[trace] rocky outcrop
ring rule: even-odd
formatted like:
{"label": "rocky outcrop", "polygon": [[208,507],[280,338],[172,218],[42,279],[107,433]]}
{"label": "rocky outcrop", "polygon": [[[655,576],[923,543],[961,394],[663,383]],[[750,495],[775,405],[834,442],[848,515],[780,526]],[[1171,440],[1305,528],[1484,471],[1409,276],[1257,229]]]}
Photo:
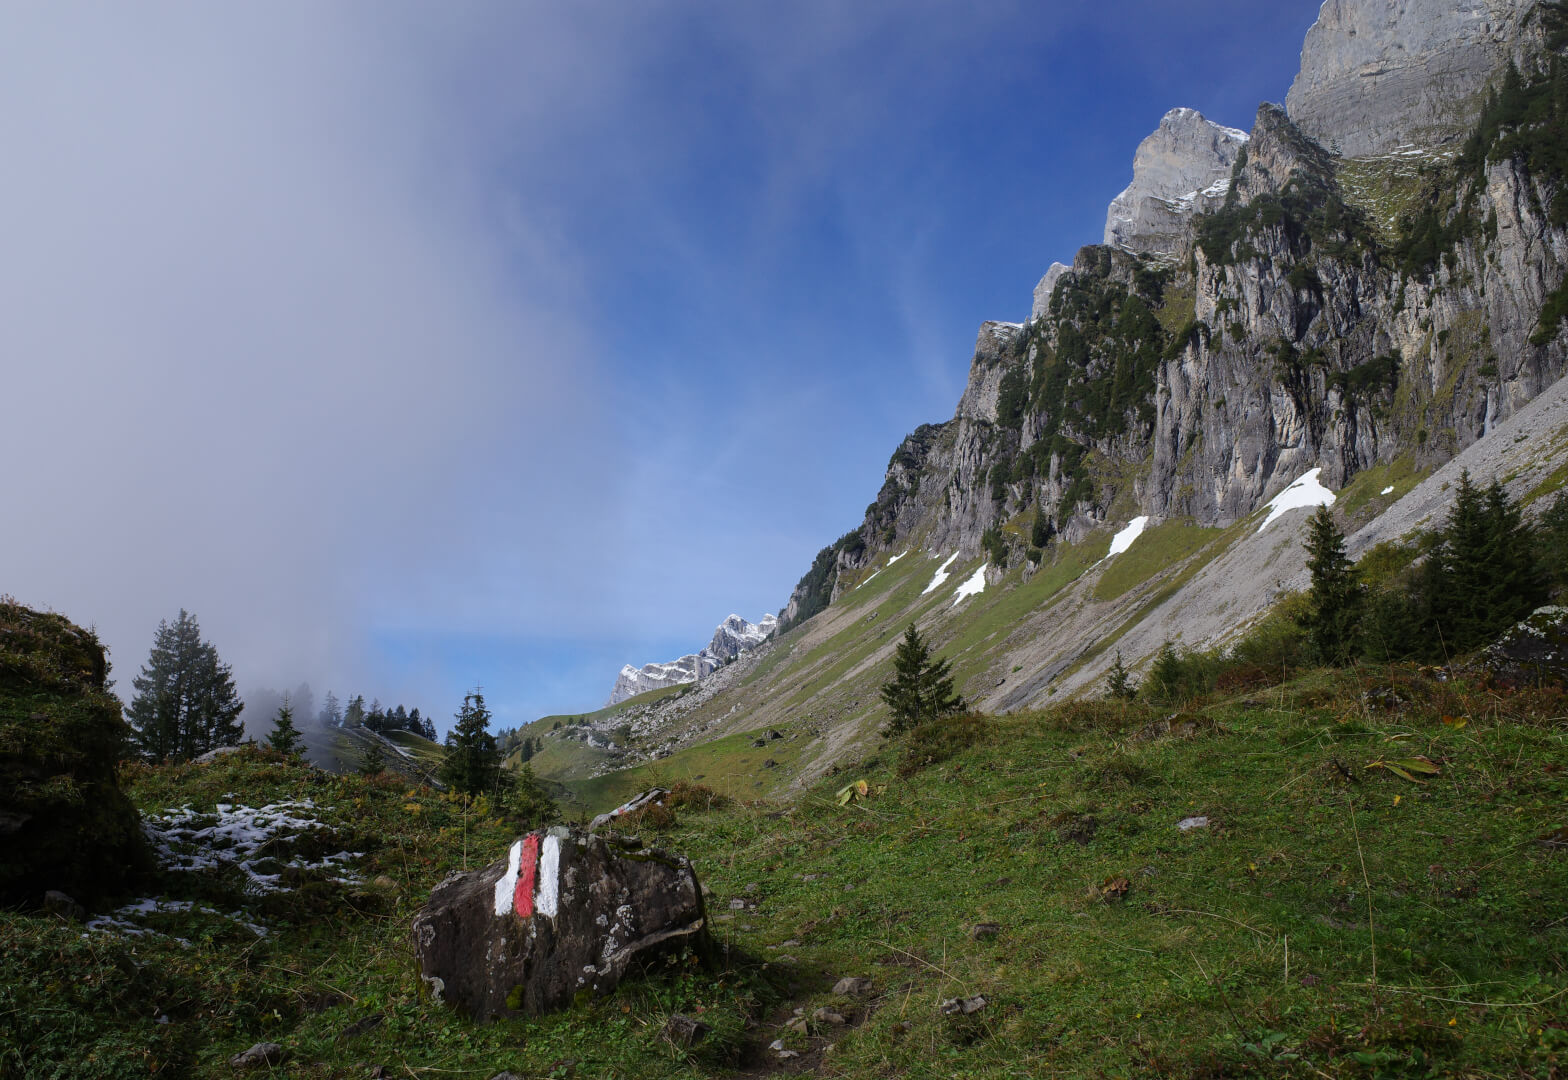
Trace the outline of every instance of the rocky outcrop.
{"label": "rocky outcrop", "polygon": [[671,662],[647,664],[639,668],[627,664],[621,669],[606,705],[613,705],[632,697],[657,689],[698,682],[744,653],[761,645],[776,629],[778,621],[774,615],[766,613],[756,625],[732,613],[717,628],[709,644],[700,652],[683,656]]}
{"label": "rocky outcrop", "polygon": [[460,1009],[479,1022],[520,1014],[537,1015],[569,1006],[579,993],[605,994],[612,990],[633,966],[671,949],[690,949],[706,960],[712,954],[701,890],[690,861],[681,856],[560,826],[519,838],[505,856],[481,870],[454,875],[437,886],[411,926],[422,981],[434,999]]}
{"label": "rocky outcrop", "polygon": [[[1498,105],[1502,117],[1462,154],[1418,173],[1367,173],[1377,163],[1345,161],[1310,136],[1280,106],[1264,104],[1246,141],[1234,140],[1235,162],[1206,209],[1142,219],[1113,210],[1107,236],[1158,239],[1083,248],[1069,272],[1056,272],[1029,324],[984,323],[955,417],[917,430],[892,455],[883,486],[859,527],[822,551],[790,599],[789,626],[819,611],[896,551],[987,556],[992,572],[1033,559],[1032,549],[1141,516],[1224,527],[1247,515],[1311,468],[1334,490],[1368,467],[1408,456],[1423,468],[1448,460],[1492,430],[1568,371],[1568,346],[1559,317],[1568,309],[1568,179],[1557,173],[1550,147],[1525,151],[1551,133],[1531,130],[1527,103],[1561,93],[1562,65],[1532,65]],[[1214,128],[1191,111],[1173,114],[1171,133],[1146,139],[1139,179],[1160,175],[1161,147],[1185,145],[1177,134]],[[1417,52],[1429,35],[1425,4],[1411,2],[1397,23]],[[1196,180],[1168,162],[1162,192]],[[1548,14],[1544,29],[1568,36],[1568,19]],[[1385,195],[1404,208],[1402,218],[1377,201]],[[1476,121],[1476,101],[1455,112]]]}
{"label": "rocky outcrop", "polygon": [[1062,275],[1069,271],[1071,267],[1059,262],[1054,262],[1042,277],[1034,290],[1030,321],[1037,321],[1049,311],[1050,300]]}
{"label": "rocky outcrop", "polygon": [[1248,140],[1245,132],[1213,123],[1191,108],[1176,108],[1165,114],[1155,132],[1141,142],[1134,157],[1132,183],[1110,203],[1104,233],[1104,244],[1128,251],[1166,259],[1176,255],[1193,214],[1220,205],[1228,191],[1231,172],[1237,156]]}
{"label": "rocky outcrop", "polygon": [[1299,72],[1286,99],[1287,112],[1302,131],[1336,153],[1352,157],[1387,154],[1407,144],[1432,146],[1459,141],[1473,123],[1485,86],[1525,42],[1535,0],[1326,0],[1305,39]]}
{"label": "rocky outcrop", "polygon": [[63,890],[93,905],[111,895],[151,864],[139,815],[118,784],[117,765],[127,752],[130,732],[122,717],[120,701],[107,690],[105,653],[96,636],[56,614],[37,612],[0,598],[0,904],[37,903],[50,889]]}
{"label": "rocky outcrop", "polygon": [[1019,324],[991,321],[982,324],[978,333],[968,382],[955,412],[957,418],[992,422],[996,421],[1002,381],[1009,368],[1005,361],[1023,335],[1023,327]]}
{"label": "rocky outcrop", "polygon": [[732,661],[742,653],[760,646],[776,630],[777,618],[771,614],[766,614],[754,625],[736,614],[730,614],[717,628],[704,653],[723,662]]}

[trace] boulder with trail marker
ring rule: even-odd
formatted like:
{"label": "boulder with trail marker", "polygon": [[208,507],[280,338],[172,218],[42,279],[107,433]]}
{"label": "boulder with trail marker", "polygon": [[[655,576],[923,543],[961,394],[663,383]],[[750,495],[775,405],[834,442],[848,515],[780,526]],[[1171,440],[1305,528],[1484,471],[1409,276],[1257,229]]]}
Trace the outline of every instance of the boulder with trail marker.
{"label": "boulder with trail marker", "polygon": [[414,944],[422,978],[432,996],[483,1021],[515,1014],[538,1015],[570,1005],[582,993],[604,994],[612,990],[632,967],[668,950],[689,948],[707,963],[712,949],[700,886],[690,862],[684,856],[648,848],[630,848],[603,837],[563,826],[529,833],[515,842],[505,856],[480,870],[453,875],[436,887],[413,923]]}

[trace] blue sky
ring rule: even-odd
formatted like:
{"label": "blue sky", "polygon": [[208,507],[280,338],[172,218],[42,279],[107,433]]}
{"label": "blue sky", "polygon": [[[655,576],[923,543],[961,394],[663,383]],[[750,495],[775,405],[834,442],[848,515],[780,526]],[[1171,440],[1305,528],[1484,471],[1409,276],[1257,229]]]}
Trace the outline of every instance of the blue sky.
{"label": "blue sky", "polygon": [[819,548],[858,523],[896,443],[917,424],[951,417],[981,320],[1026,318],[1033,285],[1048,265],[1101,238],[1106,203],[1128,182],[1134,147],[1176,105],[1246,128],[1261,100],[1283,101],[1316,4],[1110,2],[1066,11],[1014,3],[585,3],[564,4],[38,6],[18,8],[0,48],[0,135],[21,168],[0,182],[0,227],[12,240],[0,284],[12,307],[0,330],[13,421],[0,427],[0,454],[28,464],[7,487],[19,528],[0,536],[0,590],[99,627],[126,692],[159,620],[189,608],[245,686],[297,684],[403,702],[444,719],[481,683],[501,724],[598,707],[622,663],[667,659],[700,646],[723,615],[776,611]]}

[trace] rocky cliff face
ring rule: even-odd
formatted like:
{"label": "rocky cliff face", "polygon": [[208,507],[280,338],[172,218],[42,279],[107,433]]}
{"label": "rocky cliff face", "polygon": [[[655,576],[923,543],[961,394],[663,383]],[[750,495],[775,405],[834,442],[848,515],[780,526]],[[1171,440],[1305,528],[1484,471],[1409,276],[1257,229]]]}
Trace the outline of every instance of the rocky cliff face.
{"label": "rocky cliff face", "polygon": [[[1472,137],[1408,171],[1336,156],[1276,105],[1264,105],[1247,139],[1213,136],[1203,153],[1236,148],[1226,183],[1188,215],[1135,217],[1113,205],[1106,232],[1122,242],[1082,249],[1071,268],[1044,281],[1030,323],[982,325],[965,391],[952,421],[920,427],[893,453],[881,491],[860,526],[823,551],[784,611],[785,628],[820,610],[893,551],[987,553],[992,566],[1035,562],[1042,547],[1141,515],[1224,526],[1248,514],[1311,467],[1334,489],[1367,467],[1405,456],[1417,467],[1445,462],[1563,375],[1568,359],[1561,323],[1568,315],[1568,157],[1562,151],[1568,62],[1529,43],[1568,45],[1568,15],[1557,10],[1520,18],[1515,4],[1482,19],[1474,3],[1439,18],[1424,3],[1378,4],[1330,0],[1309,42],[1298,87],[1329,86],[1325,71],[1351,71],[1362,44],[1335,52],[1324,27],[1366,27],[1366,12],[1385,9],[1377,52],[1432,57],[1463,28],[1493,65],[1523,55],[1524,72],[1478,120],[1479,95],[1441,103],[1472,126]],[[1344,145],[1374,147],[1431,132],[1439,81],[1387,120],[1362,120],[1292,91],[1303,112]],[[1209,175],[1181,171],[1178,148],[1214,125],[1181,110],[1139,149],[1145,163],[1134,170],[1151,198]]]}
{"label": "rocky cliff face", "polygon": [[1104,234],[1104,244],[1162,259],[1176,256],[1183,239],[1190,235],[1188,224],[1193,214],[1219,206],[1225,197],[1235,159],[1247,140],[1247,133],[1211,122],[1194,109],[1176,108],[1164,115],[1157,129],[1138,146],[1134,159],[1132,183],[1110,203]]}
{"label": "rocky cliff face", "polygon": [[709,644],[701,652],[686,655],[668,663],[650,663],[638,668],[627,664],[620,671],[606,705],[611,705],[652,690],[699,681],[746,652],[761,645],[776,629],[778,621],[774,615],[766,613],[758,623],[754,624],[732,613],[717,627]]}
{"label": "rocky cliff face", "polygon": [[1332,151],[1351,157],[1385,154],[1407,144],[1429,146],[1461,140],[1474,121],[1482,92],[1501,66],[1527,43],[1535,0],[1326,0],[1303,45],[1300,71],[1285,100],[1288,113],[1301,130]]}

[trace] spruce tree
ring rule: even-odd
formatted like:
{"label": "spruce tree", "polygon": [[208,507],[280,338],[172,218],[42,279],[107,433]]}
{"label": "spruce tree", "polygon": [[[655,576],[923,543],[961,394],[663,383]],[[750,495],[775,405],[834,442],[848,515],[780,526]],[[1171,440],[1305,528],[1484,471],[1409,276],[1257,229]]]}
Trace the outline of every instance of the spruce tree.
{"label": "spruce tree", "polygon": [[1344,537],[1327,506],[1320,506],[1309,521],[1309,534],[1305,546],[1308,553],[1307,565],[1311,573],[1311,585],[1308,595],[1309,610],[1301,620],[1313,658],[1319,663],[1337,666],[1345,665],[1357,651],[1359,632],[1364,606],[1364,590],[1355,566],[1346,553]]}
{"label": "spruce tree", "polygon": [[379,741],[368,742],[359,761],[359,770],[362,775],[375,776],[385,771],[385,753]]}
{"label": "spruce tree", "polygon": [[323,705],[318,717],[321,727],[332,727],[341,726],[343,719],[343,713],[342,708],[336,695],[329,690],[325,697]]}
{"label": "spruce tree", "polygon": [[1150,668],[1144,687],[1147,694],[1152,695],[1155,700],[1168,703],[1176,700],[1183,695],[1187,680],[1182,659],[1173,641],[1166,640],[1163,644]]}
{"label": "spruce tree", "polygon": [[300,734],[293,721],[293,709],[286,696],[275,717],[273,731],[268,735],[267,742],[272,749],[288,756],[294,756],[300,753]]}
{"label": "spruce tree", "polygon": [[915,625],[911,622],[902,641],[896,648],[894,659],[895,677],[881,687],[881,694],[892,714],[888,732],[896,734],[948,714],[962,711],[966,705],[956,693],[948,659],[932,661],[928,646],[920,636]]}
{"label": "spruce tree", "polygon": [[1121,653],[1118,649],[1113,663],[1106,674],[1105,682],[1107,697],[1120,700],[1131,700],[1135,698],[1137,689],[1128,670],[1124,665]]}
{"label": "spruce tree", "polygon": [[1461,476],[1451,513],[1439,533],[1423,579],[1430,617],[1443,649],[1450,655],[1475,649],[1523,617],[1545,599],[1546,591],[1534,561],[1533,536],[1519,509],[1496,480],[1485,490],[1475,487],[1466,471]]}
{"label": "spruce tree", "polygon": [[142,754],[156,761],[186,761],[213,748],[238,743],[244,732],[239,716],[244,706],[236,692],[230,668],[221,662],[213,644],[202,640],[196,618],[182,609],[173,625],[161,620],[148,661],[132,683],[136,693],[126,712]]}
{"label": "spruce tree", "polygon": [[454,790],[472,795],[494,791],[501,781],[501,756],[494,736],[488,731],[491,715],[485,704],[482,693],[477,688],[464,697],[462,706],[456,715],[454,728],[446,738],[447,751],[441,767],[441,779]]}

